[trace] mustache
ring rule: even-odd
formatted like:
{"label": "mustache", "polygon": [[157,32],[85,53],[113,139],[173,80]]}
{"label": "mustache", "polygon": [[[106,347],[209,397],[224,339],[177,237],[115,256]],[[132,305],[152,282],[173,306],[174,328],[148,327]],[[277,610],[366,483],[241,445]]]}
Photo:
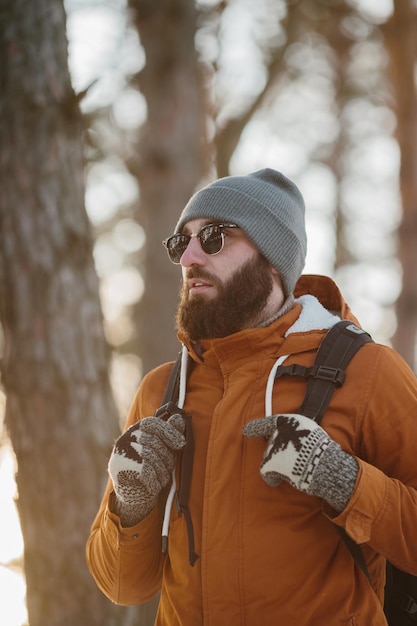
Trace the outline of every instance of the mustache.
{"label": "mustache", "polygon": [[211,273],[203,269],[194,266],[189,268],[188,268],[184,277],[184,284],[190,279],[200,279],[205,280],[216,286],[222,285],[218,277]]}

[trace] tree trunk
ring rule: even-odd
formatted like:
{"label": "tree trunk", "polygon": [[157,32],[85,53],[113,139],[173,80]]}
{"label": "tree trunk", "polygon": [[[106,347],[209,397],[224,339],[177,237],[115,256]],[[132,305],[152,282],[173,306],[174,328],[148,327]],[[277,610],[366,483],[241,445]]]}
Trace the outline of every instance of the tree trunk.
{"label": "tree trunk", "polygon": [[112,443],[118,431],[116,413],[108,377],[108,352],[103,332],[97,280],[92,258],[92,241],[84,204],[82,126],[77,100],[72,90],[68,71],[64,8],[61,0],[3,0],[0,12],[0,178],[0,277],[1,317],[4,333],[4,353],[1,367],[2,379],[7,398],[6,423],[17,459],[18,506],[22,524],[28,612],[31,626],[85,626],[127,624],[125,611],[114,606],[99,592],[85,566],[85,542],[104,487],[106,463]]}
{"label": "tree trunk", "polygon": [[400,189],[402,198],[403,216],[398,233],[398,255],[402,270],[402,290],[397,303],[397,328],[393,341],[394,346],[402,355],[411,367],[415,367],[415,356],[417,333],[417,275],[415,270],[417,243],[417,104],[415,81],[415,65],[417,57],[417,12],[413,3],[408,0],[395,0],[394,5],[394,13],[384,29],[387,47],[390,55],[391,77],[394,90],[395,108],[397,122],[396,133],[401,155],[400,168]]}
{"label": "tree trunk", "polygon": [[207,116],[201,73],[194,44],[197,16],[194,0],[160,0],[153,2],[146,0],[128,0],[146,57],[146,65],[138,77],[138,85],[147,102],[148,115],[145,125],[141,128],[137,149],[137,158],[130,161],[130,169],[140,183],[140,203],[138,221],[145,227],[146,241],[143,271],[146,289],[139,307],[140,331],[138,351],[142,359],[144,374],[156,365],[174,358],[179,350],[174,321],[181,271],[170,263],[161,245],[162,240],[171,234],[181,211],[198,185],[207,168],[206,132]]}

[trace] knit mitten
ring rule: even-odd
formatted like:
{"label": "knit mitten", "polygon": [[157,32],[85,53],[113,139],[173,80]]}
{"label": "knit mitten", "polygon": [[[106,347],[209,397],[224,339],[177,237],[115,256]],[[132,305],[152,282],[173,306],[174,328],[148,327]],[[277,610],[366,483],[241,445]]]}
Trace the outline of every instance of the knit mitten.
{"label": "knit mitten", "polygon": [[114,512],[119,515],[123,526],[132,526],[145,518],[156,505],[159,493],[169,483],[175,464],[177,451],[185,446],[185,426],[183,418],[179,414],[175,414],[166,421],[156,417],[145,418],[130,427],[116,440],[108,465],[108,469],[113,485],[116,498],[113,507]]}
{"label": "knit mitten", "polygon": [[268,437],[269,441],[259,470],[263,479],[270,487],[277,487],[284,479],[300,491],[323,498],[337,512],[341,512],[347,505],[354,489],[359,466],[355,459],[340,448],[316,422],[302,415],[296,414],[283,414],[266,417],[248,422],[244,427],[243,432],[246,437]]}

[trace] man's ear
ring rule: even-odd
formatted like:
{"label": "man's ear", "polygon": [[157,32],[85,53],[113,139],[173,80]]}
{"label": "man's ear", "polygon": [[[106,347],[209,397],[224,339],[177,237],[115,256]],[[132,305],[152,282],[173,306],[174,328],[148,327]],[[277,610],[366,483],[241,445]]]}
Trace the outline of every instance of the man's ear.
{"label": "man's ear", "polygon": [[276,268],[271,265],[269,267],[273,282],[279,287],[282,292],[283,292],[283,285],[281,276],[279,272]]}

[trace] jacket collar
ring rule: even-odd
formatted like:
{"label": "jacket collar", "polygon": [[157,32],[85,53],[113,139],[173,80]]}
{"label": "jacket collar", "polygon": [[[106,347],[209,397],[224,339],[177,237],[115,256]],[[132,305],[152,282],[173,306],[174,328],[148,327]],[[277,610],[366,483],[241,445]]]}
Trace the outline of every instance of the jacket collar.
{"label": "jacket collar", "polygon": [[301,312],[294,324],[288,328],[285,334],[286,337],[293,333],[313,331],[314,330],[319,330],[328,329],[335,325],[340,319],[340,317],[330,312],[322,306],[315,296],[307,294],[296,299],[295,302],[301,305]]}

